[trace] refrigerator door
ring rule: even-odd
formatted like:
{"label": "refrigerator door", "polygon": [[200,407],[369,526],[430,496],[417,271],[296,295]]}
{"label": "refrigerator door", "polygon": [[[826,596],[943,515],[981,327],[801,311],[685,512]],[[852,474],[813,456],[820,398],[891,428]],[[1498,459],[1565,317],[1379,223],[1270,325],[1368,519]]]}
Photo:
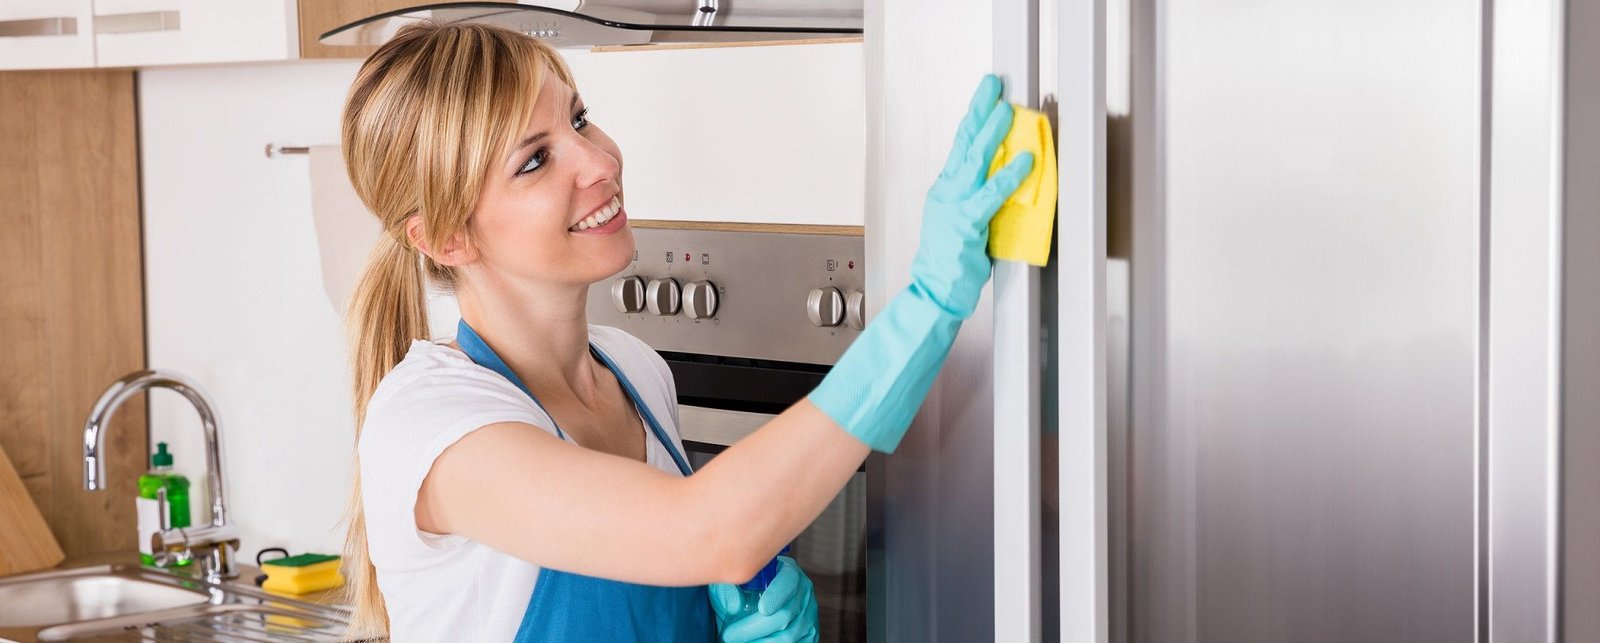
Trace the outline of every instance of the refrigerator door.
{"label": "refrigerator door", "polygon": [[1452,1],[1314,4],[1237,0],[1226,4],[1143,3],[1162,23],[1154,44],[1165,81],[1154,88],[1162,143],[1136,165],[1159,174],[1134,200],[1150,195],[1164,205],[1137,208],[1134,240],[1135,360],[1148,348],[1156,361],[1136,364],[1132,508],[1134,585],[1131,641],[1216,642],[1470,641],[1475,635],[1478,293],[1479,5]]}
{"label": "refrigerator door", "polygon": [[1196,4],[1133,0],[1133,408],[1128,465],[1128,641],[1555,641],[1559,479],[1557,270],[1559,155],[1560,2],[1288,3],[1254,0]]}

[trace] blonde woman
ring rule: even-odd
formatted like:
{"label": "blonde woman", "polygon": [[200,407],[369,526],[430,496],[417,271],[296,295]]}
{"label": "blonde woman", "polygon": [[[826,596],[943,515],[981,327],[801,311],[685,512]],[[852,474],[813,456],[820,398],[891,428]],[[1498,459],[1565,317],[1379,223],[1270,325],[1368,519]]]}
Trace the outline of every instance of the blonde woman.
{"label": "blonde woman", "polygon": [[[588,325],[584,313],[588,287],[628,266],[635,248],[627,222],[622,153],[588,113],[561,56],[533,38],[488,26],[420,24],[401,31],[364,62],[348,96],[342,120],[342,146],[351,182],[385,231],[372,252],[350,308],[358,450],[346,556],[358,636],[388,635],[398,641],[814,641],[816,609],[809,581],[788,558],[755,612],[741,617],[735,583],[747,581],[821,512],[873,448],[890,452],[903,434],[988,277],[986,222],[1031,168],[1031,157],[1018,158],[990,179],[985,171],[1012,118],[993,76],[981,83],[945,169],[929,194],[912,284],[886,307],[813,393],[691,475],[681,453],[672,373],[650,348],[620,330]],[[429,282],[454,291],[462,314],[454,340],[430,340],[423,291]]]}

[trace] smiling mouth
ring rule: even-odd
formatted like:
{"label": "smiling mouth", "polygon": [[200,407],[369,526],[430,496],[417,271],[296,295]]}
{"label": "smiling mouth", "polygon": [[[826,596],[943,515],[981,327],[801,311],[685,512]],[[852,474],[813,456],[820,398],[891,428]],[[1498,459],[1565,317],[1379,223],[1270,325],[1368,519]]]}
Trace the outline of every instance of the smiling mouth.
{"label": "smiling mouth", "polygon": [[569,231],[575,232],[597,227],[606,223],[618,214],[621,209],[620,196],[617,196],[600,209],[569,228]]}

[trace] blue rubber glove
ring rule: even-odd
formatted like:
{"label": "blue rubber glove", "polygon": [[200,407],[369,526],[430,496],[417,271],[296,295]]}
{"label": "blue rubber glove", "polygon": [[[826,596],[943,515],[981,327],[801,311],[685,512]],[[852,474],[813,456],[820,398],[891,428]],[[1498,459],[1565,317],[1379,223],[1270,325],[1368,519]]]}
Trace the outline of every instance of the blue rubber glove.
{"label": "blue rubber glove", "polygon": [[986,75],[974,95],[944,169],[925,199],[921,236],[912,266],[910,286],[896,295],[838,361],[808,399],[845,430],[879,452],[893,452],[925,398],[954,341],[961,322],[973,313],[992,269],[987,250],[988,222],[1032,169],[1032,154],[1022,154],[986,180],[994,153],[1011,128],[1013,112],[1010,104],[1000,100],[1001,84],[997,76]]}
{"label": "blue rubber glove", "polygon": [[714,584],[709,586],[709,593],[723,643],[812,643],[818,639],[818,615],[812,582],[791,557],[779,556],[779,571],[762,594],[755,612],[739,617],[742,604],[741,592],[736,585]]}

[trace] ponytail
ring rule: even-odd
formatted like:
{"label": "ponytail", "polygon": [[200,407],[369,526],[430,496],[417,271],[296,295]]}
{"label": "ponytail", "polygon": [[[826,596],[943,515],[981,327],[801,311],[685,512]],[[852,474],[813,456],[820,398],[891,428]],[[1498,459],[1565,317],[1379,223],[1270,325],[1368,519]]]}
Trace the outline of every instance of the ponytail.
{"label": "ponytail", "polygon": [[[367,404],[381,379],[403,358],[412,340],[426,338],[428,333],[423,270],[418,255],[387,233],[381,236],[368,258],[350,304],[348,319],[350,343],[353,348],[353,394],[357,444],[364,424]],[[385,602],[377,584],[376,570],[369,557],[362,499],[359,455],[357,451],[353,470],[353,482],[347,508],[348,524],[343,560],[347,579],[345,599],[355,609],[348,634],[351,638],[387,636],[389,626]]]}

